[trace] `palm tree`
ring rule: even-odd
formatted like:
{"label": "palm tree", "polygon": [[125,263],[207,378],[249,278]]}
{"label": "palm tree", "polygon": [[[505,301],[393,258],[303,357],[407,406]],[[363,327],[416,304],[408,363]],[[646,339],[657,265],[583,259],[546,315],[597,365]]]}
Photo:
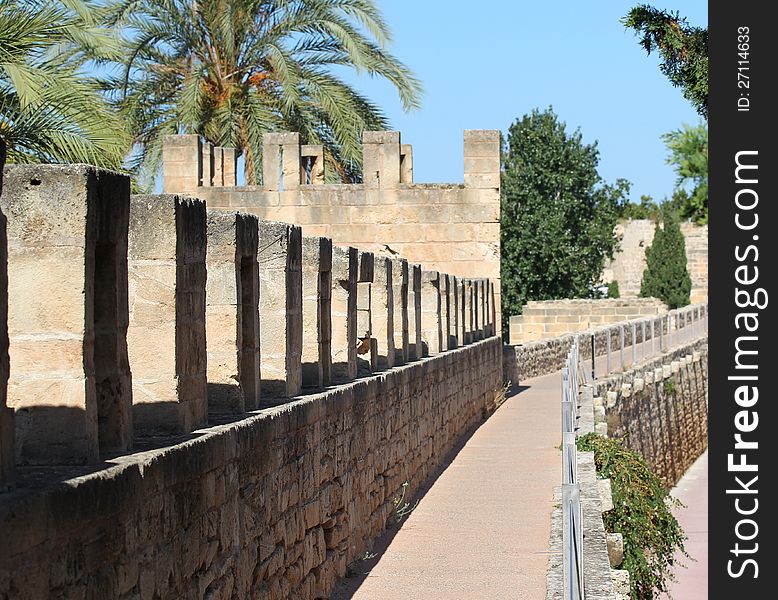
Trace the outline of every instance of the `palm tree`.
{"label": "palm tree", "polygon": [[128,139],[121,120],[103,96],[95,79],[84,73],[87,52],[94,57],[106,59],[115,57],[119,45],[109,32],[97,26],[89,5],[80,0],[64,0],[60,2],[41,0],[0,0],[0,139],[4,142],[9,162],[82,162],[113,169],[120,168],[128,146]]}
{"label": "palm tree", "polygon": [[385,129],[388,123],[381,110],[333,73],[333,67],[351,69],[387,79],[397,90],[405,111],[419,107],[421,85],[405,65],[385,50],[391,35],[374,0],[114,0],[107,23],[123,29],[126,45],[122,70],[110,83],[117,102],[132,128],[137,150],[133,164],[149,179],[156,177],[160,166],[162,139],[165,134],[198,133],[216,145],[236,147],[244,154],[247,184],[261,182],[261,143],[264,132],[284,130],[300,132],[305,144],[323,144],[331,178],[347,181],[358,180],[361,172],[360,136],[365,129]]}

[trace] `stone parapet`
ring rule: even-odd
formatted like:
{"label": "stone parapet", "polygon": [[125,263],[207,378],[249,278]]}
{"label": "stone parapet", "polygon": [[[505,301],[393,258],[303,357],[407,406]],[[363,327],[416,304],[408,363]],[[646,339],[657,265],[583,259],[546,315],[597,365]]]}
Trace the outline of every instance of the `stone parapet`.
{"label": "stone parapet", "polygon": [[[100,598],[167,597],[199,598],[216,596],[293,598],[303,600],[327,597],[349,563],[361,557],[384,529],[399,497],[409,501],[464,434],[479,422],[501,388],[500,339],[494,338],[254,414],[234,423],[213,427],[171,446],[116,458],[102,472],[72,471],[65,482],[0,495],[0,522],[3,533],[2,571],[6,590],[24,590],[25,597],[39,598],[86,589]],[[45,474],[25,466],[19,476],[22,485]]]}
{"label": "stone parapet", "polygon": [[133,195],[130,202],[129,260],[129,296],[130,316],[127,336],[130,362],[133,376],[132,396],[134,427],[147,433],[189,432],[207,423],[206,288],[206,259],[207,229],[205,204],[200,200],[174,195]]}
{"label": "stone parapet", "polygon": [[[95,463],[101,454],[125,451],[132,446],[131,380],[127,354],[127,238],[129,207],[129,177],[83,165],[16,165],[5,170],[0,206],[7,220],[8,264],[8,335],[10,343],[10,374],[7,403],[15,412],[16,460],[22,464]],[[4,429],[10,426],[8,414],[1,410]],[[3,432],[3,453],[8,438]]]}

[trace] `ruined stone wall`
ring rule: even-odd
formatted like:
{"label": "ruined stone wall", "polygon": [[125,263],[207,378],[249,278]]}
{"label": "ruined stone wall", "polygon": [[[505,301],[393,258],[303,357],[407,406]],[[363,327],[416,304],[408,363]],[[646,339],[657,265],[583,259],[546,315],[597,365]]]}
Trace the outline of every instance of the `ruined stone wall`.
{"label": "ruined stone wall", "polygon": [[[164,143],[164,191],[170,193],[189,193],[205,200],[209,209],[231,209],[254,214],[263,219],[301,224],[305,236],[327,236],[337,245],[351,245],[363,250],[390,256],[398,255],[429,268],[461,277],[486,277],[495,282],[498,331],[500,327],[500,155],[498,131],[466,130],[464,134],[464,184],[413,184],[411,146],[400,142],[400,132],[365,132],[363,137],[364,182],[360,184],[324,184],[322,147],[301,145],[298,133],[266,134],[263,143],[263,186],[236,186],[234,175],[228,181],[214,165],[225,164],[223,148],[215,148],[193,135],[169,136]],[[235,162],[233,149],[228,162]]]}
{"label": "ruined stone wall", "polygon": [[598,407],[609,436],[622,440],[625,446],[641,455],[670,489],[707,447],[707,395],[708,357],[707,338],[693,344],[651,361],[646,364],[598,383],[595,400],[595,412]]}
{"label": "ruined stone wall", "polygon": [[[499,338],[493,338],[254,415],[237,422],[201,431],[194,438],[163,449],[143,452],[111,460],[109,469],[69,479],[67,485],[50,484],[41,490],[20,489],[0,498],[0,529],[3,533],[3,550],[0,568],[0,596],[11,598],[56,597],[81,590],[99,598],[326,598],[337,577],[344,576],[347,564],[364,554],[373,538],[383,530],[406,481],[409,485],[406,500],[432,472],[463,432],[480,421],[501,385]],[[41,472],[21,468],[20,481],[41,476]]]}
{"label": "ruined stone wall", "polygon": [[667,311],[667,305],[654,298],[634,298],[620,299],[574,299],[539,301],[530,301],[523,307],[521,315],[511,316],[509,323],[509,343],[512,345],[550,338],[561,334],[580,331],[605,324],[636,319],[642,316],[658,315]]}
{"label": "ruined stone wall", "polygon": [[[633,297],[639,294],[643,271],[646,267],[645,251],[652,243],[656,224],[652,220],[638,219],[619,223],[614,230],[620,241],[620,249],[606,265],[603,274],[603,281],[618,281],[619,291],[622,297]],[[693,223],[685,222],[680,224],[686,243],[687,265],[692,280],[691,303],[706,302],[708,294],[708,225],[700,226]]]}

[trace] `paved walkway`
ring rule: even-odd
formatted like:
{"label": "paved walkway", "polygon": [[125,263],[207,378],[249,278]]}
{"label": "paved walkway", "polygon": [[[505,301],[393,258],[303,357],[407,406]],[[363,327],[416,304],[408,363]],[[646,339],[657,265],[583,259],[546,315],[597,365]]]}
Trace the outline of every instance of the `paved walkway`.
{"label": "paved walkway", "polygon": [[[519,392],[514,394],[455,451],[414,509],[398,529],[388,530],[375,542],[372,557],[359,563],[354,573],[340,581],[329,600],[545,600],[546,577],[553,491],[561,482],[561,381],[559,372],[523,381]],[[635,348],[637,363],[659,352],[658,340],[652,353],[650,341]],[[622,354],[615,350],[611,358],[611,372],[621,370]],[[626,347],[623,356],[624,366],[628,368],[633,362],[632,347]],[[606,372],[605,356],[597,358],[597,373],[601,378]]]}
{"label": "paved walkway", "polygon": [[330,599],[385,600],[500,600],[505,599],[544,600],[546,591],[546,573],[553,489],[560,484],[561,472],[559,445],[561,441],[560,376],[556,373],[523,382],[520,393],[512,396],[470,437],[398,530],[388,532],[375,546],[376,557],[360,564],[361,576],[344,579]]}
{"label": "paved walkway", "polygon": [[676,509],[674,513],[688,537],[685,546],[693,561],[676,553],[676,565],[674,572],[677,581],[669,586],[669,595],[662,595],[660,600],[707,600],[708,592],[708,454],[706,450],[685,474],[672,491],[672,495],[679,499],[687,508]]}

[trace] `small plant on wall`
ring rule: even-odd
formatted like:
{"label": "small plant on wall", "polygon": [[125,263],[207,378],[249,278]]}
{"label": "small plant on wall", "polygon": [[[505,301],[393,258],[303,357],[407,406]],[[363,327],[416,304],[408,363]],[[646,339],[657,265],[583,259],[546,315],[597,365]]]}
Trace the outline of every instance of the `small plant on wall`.
{"label": "small plant on wall", "polygon": [[624,541],[624,559],[623,566],[630,574],[630,587],[631,597],[637,600],[652,600],[667,590],[667,583],[672,580],[671,568],[675,551],[679,550],[687,557],[684,547],[685,535],[670,509],[680,506],[680,502],[672,498],[660,479],[639,455],[623,446],[620,441],[589,433],[578,439],[577,446],[580,451],[593,452],[598,475],[611,480],[614,508],[602,515],[607,532],[621,533]]}

